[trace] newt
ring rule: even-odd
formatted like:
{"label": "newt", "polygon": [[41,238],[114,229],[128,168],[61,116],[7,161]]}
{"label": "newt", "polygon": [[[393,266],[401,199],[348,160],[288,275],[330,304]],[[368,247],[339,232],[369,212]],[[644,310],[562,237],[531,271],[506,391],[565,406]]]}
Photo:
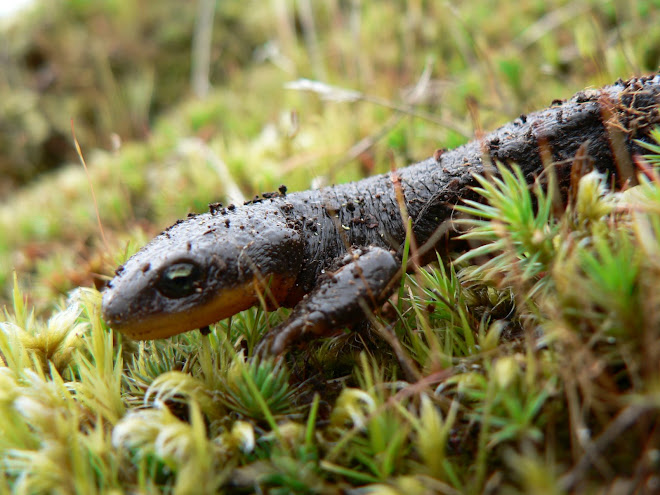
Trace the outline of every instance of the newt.
{"label": "newt", "polygon": [[542,174],[549,155],[562,182],[569,176],[572,159],[582,145],[600,171],[617,176],[620,182],[631,176],[631,156],[643,152],[636,140],[645,138],[652,126],[659,124],[660,74],[622,81],[598,90],[581,91],[570,99],[535,113],[525,114],[484,137],[450,151],[436,152],[431,158],[405,168],[352,183],[288,194],[284,188],[240,206],[212,204],[209,212],[190,216],[166,229],[120,267],[104,292],[102,306],[103,318],[114,329],[134,339],[162,338],[209,325],[260,303],[270,310],[281,306],[293,308],[288,319],[271,330],[260,345],[261,351],[277,354],[302,337],[324,335],[364,319],[366,310],[373,310],[391,295],[393,279],[400,276],[406,230],[402,210],[410,219],[416,245],[432,247],[418,261],[427,263],[437,250],[447,251],[447,236],[441,234],[451,222],[453,207],[463,199],[474,196],[475,176],[492,170],[492,163],[518,164],[530,182]]}

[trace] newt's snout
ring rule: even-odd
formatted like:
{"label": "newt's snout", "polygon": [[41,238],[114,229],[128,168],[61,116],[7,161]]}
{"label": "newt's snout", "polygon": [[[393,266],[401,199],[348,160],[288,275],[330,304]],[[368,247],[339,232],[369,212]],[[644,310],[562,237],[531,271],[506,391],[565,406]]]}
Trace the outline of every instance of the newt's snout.
{"label": "newt's snout", "polygon": [[110,327],[136,339],[149,339],[162,338],[211,324],[257,304],[260,296],[273,306],[283,303],[295,283],[302,262],[303,244],[297,232],[278,219],[273,211],[257,212],[253,209],[249,215],[239,210],[228,217],[209,214],[203,214],[174,225],[157,237],[126,262],[119,270],[104,292],[102,305],[103,317]]}

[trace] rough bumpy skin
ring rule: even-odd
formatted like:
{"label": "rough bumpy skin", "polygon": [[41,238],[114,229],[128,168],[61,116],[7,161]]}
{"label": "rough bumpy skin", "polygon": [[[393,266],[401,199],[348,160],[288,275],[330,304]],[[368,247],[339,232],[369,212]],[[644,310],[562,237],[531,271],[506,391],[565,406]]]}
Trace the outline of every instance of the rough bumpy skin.
{"label": "rough bumpy skin", "polygon": [[[235,207],[213,207],[211,212],[180,221],[155,238],[119,270],[103,296],[103,316],[112,327],[136,338],[157,338],[205,326],[264,300],[269,308],[280,306],[297,307],[289,320],[271,332],[262,348],[278,353],[302,333],[323,333],[348,324],[356,320],[356,299],[373,308],[389,295],[383,291],[399,270],[401,249],[406,236],[397,194],[402,197],[418,244],[436,240],[434,234],[442,223],[451,218],[454,205],[473,194],[474,177],[495,161],[518,164],[530,181],[543,172],[542,153],[552,158],[561,181],[569,176],[572,159],[582,144],[598,169],[626,181],[633,173],[631,156],[644,151],[634,141],[647,138],[648,131],[660,122],[660,74],[616,83],[603,89],[582,91],[569,100],[519,118],[481,139],[392,173],[332,187],[289,194],[275,194]],[[330,292],[326,272],[338,275]],[[348,259],[343,259],[355,247],[367,248]],[[343,271],[359,274],[354,277],[342,275]],[[351,297],[338,297],[342,290]]]}

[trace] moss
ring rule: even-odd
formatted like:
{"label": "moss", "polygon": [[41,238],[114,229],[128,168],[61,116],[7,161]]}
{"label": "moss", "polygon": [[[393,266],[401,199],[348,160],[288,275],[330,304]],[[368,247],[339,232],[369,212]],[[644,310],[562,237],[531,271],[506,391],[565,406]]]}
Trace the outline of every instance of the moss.
{"label": "moss", "polygon": [[[314,180],[346,181],[432,155],[435,149],[463,144],[467,129],[486,129],[587,87],[655,68],[659,25],[650,2],[637,2],[633,10],[615,4],[524,2],[493,8],[491,2],[403,4],[377,2],[310,4],[311,13],[300,3],[217,4],[211,67],[212,89],[206,99],[191,97],[188,86],[194,9],[155,2],[140,9],[122,2],[60,2],[13,25],[8,65],[0,80],[0,120],[3,124],[4,201],[0,206],[0,297],[7,308],[0,320],[0,491],[21,493],[204,492],[335,493],[356,488],[358,493],[553,493],[605,491],[616,485],[629,491],[658,490],[658,303],[660,198],[656,148],[649,149],[647,174],[634,189],[614,193],[595,175],[585,176],[565,213],[542,207],[552,200],[541,188],[528,189],[514,173],[498,184],[484,183],[482,193],[490,203],[464,205],[474,215],[469,236],[486,243],[453,263],[446,259],[407,277],[389,315],[375,322],[377,332],[346,333],[293,351],[280,363],[251,361],[249,354],[265,331],[286,316],[285,310],[268,313],[255,308],[216,324],[208,337],[195,332],[160,341],[135,343],[109,331],[99,317],[99,292],[81,288],[67,301],[62,295],[76,286],[100,287],[115,267],[160,229],[211,201],[227,201],[233,185],[247,198],[286,183],[290,191],[308,188]],[[285,82],[325,74],[324,83],[361,93],[357,101],[341,102],[283,88]],[[427,66],[431,73],[423,95],[393,128],[389,123]],[[89,182],[69,144],[71,117],[90,171]],[[402,347],[396,353],[377,335],[392,330]],[[353,146],[366,137],[374,142],[355,156]],[[90,181],[98,201],[102,236],[90,193]],[[34,177],[57,162],[60,171]]]}

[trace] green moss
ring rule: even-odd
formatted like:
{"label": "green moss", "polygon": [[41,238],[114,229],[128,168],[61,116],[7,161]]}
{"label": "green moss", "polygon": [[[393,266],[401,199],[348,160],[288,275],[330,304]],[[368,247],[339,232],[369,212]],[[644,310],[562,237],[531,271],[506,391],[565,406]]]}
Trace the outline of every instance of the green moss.
{"label": "green moss", "polygon": [[[287,314],[253,309],[216,324],[208,337],[193,332],[165,340],[137,344],[109,331],[99,318],[99,292],[84,288],[66,303],[62,295],[78,285],[97,285],[154,234],[190,211],[204,211],[210,201],[228,202],[231,181],[247,198],[285,183],[291,191],[305,189],[318,178],[341,183],[430,156],[435,149],[462,145],[473,128],[485,130],[582,89],[657,68],[659,27],[652,2],[636,2],[632,11],[615,4],[524,2],[493,7],[491,3],[311,3],[311,18],[300,4],[217,5],[211,66],[212,90],[204,100],[191,97],[189,87],[194,8],[159,4],[144,7],[110,0],[96,3],[69,1],[33,14],[11,30],[10,60],[0,83],[4,174],[0,212],[0,303],[8,306],[0,321],[0,491],[70,493],[213,493],[224,490],[311,493],[357,490],[361,493],[551,493],[607,491],[614,485],[652,492],[657,482],[658,346],[660,195],[657,176],[640,177],[640,185],[616,195],[594,174],[582,178],[579,193],[567,211],[558,215],[542,188],[529,189],[514,172],[480,190],[489,203],[463,205],[474,215],[469,236],[484,243],[452,264],[446,259],[408,276],[392,306],[397,313],[374,324],[394,333],[402,347],[396,354],[375,333],[347,333],[292,351],[284,362],[258,361],[249,357],[260,337]],[[54,135],[69,143],[71,117],[88,166],[105,236],[100,233],[89,182],[69,147],[60,170],[13,187],[49,165],[42,147]],[[338,88],[361,92],[357,101],[341,102],[283,88],[301,77],[315,77]],[[431,80],[413,110],[434,115],[449,126],[404,113],[395,127],[386,127],[428,66]],[[361,139],[374,139],[366,152],[346,158]],[[56,86],[37,86],[53,67],[58,77]],[[658,148],[649,148],[648,163],[656,167]],[[40,56],[45,66],[29,68]]]}

